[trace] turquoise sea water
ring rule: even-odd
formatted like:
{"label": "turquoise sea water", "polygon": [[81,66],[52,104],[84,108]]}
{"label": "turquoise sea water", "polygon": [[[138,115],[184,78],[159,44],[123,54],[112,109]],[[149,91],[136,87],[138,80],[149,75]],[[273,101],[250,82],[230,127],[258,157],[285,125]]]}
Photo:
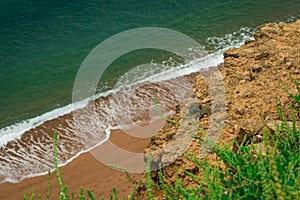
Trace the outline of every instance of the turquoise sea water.
{"label": "turquoise sea water", "polygon": [[[135,0],[129,1],[105,1],[101,0],[85,1],[42,1],[30,0],[26,1],[4,0],[0,2],[0,122],[0,127],[4,127],[22,120],[27,119],[67,104],[71,102],[72,89],[75,77],[81,63],[90,51],[99,43],[109,37],[120,32],[134,28],[151,26],[169,28],[186,34],[205,46],[206,39],[214,36],[223,37],[227,34],[237,31],[242,27],[249,27],[253,29],[261,24],[268,22],[292,20],[300,15],[300,4],[299,0],[284,1],[280,0],[265,1],[249,0],[240,1],[236,0],[226,1],[217,0],[159,1],[139,1]],[[125,66],[129,68],[134,65],[127,59]],[[107,80],[116,78],[114,74],[108,75]],[[149,62],[149,54],[144,59]]]}
{"label": "turquoise sea water", "polygon": [[[213,63],[217,64],[222,61],[222,50],[234,46],[251,37],[255,29],[261,24],[278,21],[291,22],[300,18],[300,0],[280,1],[280,0],[266,1],[248,0],[240,1],[236,0],[224,1],[219,0],[155,1],[107,1],[102,0],[84,1],[43,1],[29,0],[25,1],[3,0],[0,4],[0,120],[0,182],[16,182],[26,177],[30,177],[45,173],[52,167],[52,135],[54,130],[58,130],[60,134],[60,151],[59,164],[64,165],[83,152],[107,140],[111,130],[132,124],[131,119],[145,119],[149,107],[153,106],[153,96],[157,96],[166,103],[166,111],[175,104],[192,84],[193,78],[187,79],[181,76],[171,80],[170,75],[180,69],[180,65],[174,64],[172,73],[163,77],[165,81],[149,82],[133,86],[126,90],[121,90],[113,96],[108,96],[98,99],[96,115],[87,108],[75,112],[79,113],[80,120],[74,123],[70,109],[73,87],[77,72],[82,62],[92,49],[101,42],[110,37],[123,31],[144,27],[161,27],[171,29],[186,34],[202,45],[211,53],[217,52]],[[135,68],[135,66],[150,62],[158,63],[169,60],[171,65],[175,63],[168,58],[173,55],[158,50],[148,49],[135,51],[124,55],[118,59],[105,71],[98,88],[99,93],[112,89],[120,76],[133,68],[137,69],[127,76],[123,76],[122,82],[118,82],[119,86],[123,84],[131,84],[133,80],[145,79],[148,74],[153,75],[155,70],[148,68]],[[191,68],[200,65],[195,61],[186,71],[191,74]],[[205,68],[210,66],[203,62]]]}
{"label": "turquoise sea water", "polygon": [[[237,0],[224,1],[218,0],[198,0],[176,1],[172,0],[162,1],[139,1],[135,0],[127,1],[106,1],[102,0],[84,1],[53,1],[45,0],[41,1],[31,0],[24,1],[4,0],[0,2],[0,94],[0,127],[4,127],[9,125],[41,114],[67,104],[71,102],[72,90],[75,77],[81,63],[90,51],[100,42],[113,35],[126,30],[141,27],[160,27],[169,28],[186,34],[205,46],[207,38],[215,36],[221,37],[239,30],[242,27],[255,28],[261,24],[269,22],[293,20],[300,17],[300,0],[294,0],[285,1],[279,0],[268,0],[264,1],[252,0],[241,1]],[[135,65],[128,59],[124,59],[124,62],[120,62],[111,68],[123,65],[127,69]],[[116,78],[116,74],[108,72],[106,81]],[[145,54],[143,59],[149,62],[149,55]]]}

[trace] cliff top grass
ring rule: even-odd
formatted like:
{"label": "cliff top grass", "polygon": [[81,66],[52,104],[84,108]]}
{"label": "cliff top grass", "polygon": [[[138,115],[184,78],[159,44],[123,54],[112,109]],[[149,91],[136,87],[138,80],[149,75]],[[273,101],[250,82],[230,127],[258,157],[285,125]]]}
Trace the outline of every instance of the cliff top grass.
{"label": "cliff top grass", "polygon": [[[294,79],[291,80],[296,86],[298,92],[294,94],[287,92],[293,99],[290,105],[289,113],[284,112],[283,108],[278,104],[278,100],[275,100],[278,115],[280,116],[280,123],[276,125],[275,130],[265,125],[262,143],[258,145],[251,142],[247,144],[243,142],[240,144],[236,152],[231,149],[232,145],[222,144],[215,145],[212,153],[216,153],[216,160],[218,164],[211,164],[207,159],[201,160],[191,153],[187,152],[184,156],[195,164],[202,175],[196,175],[182,166],[183,173],[194,183],[194,187],[187,187],[180,178],[178,172],[178,168],[175,169],[176,173],[176,178],[175,183],[171,183],[163,174],[161,168],[158,172],[159,181],[155,182],[152,180],[150,168],[151,160],[147,158],[147,164],[146,181],[138,181],[130,180],[134,186],[132,192],[127,199],[233,199],[299,199],[300,195],[300,145],[299,141],[300,137],[300,132],[299,121],[295,120],[300,117],[300,88],[298,82]],[[57,134],[55,131],[53,148],[54,150],[53,160],[58,181],[60,188],[60,192],[57,198],[61,200],[78,199],[82,200],[87,199],[95,200],[95,197],[89,189],[85,190],[81,188],[78,197],[75,197],[73,192],[69,193],[68,188],[63,181],[57,163],[57,156],[58,152],[57,147]],[[35,195],[34,189],[30,195],[26,191],[24,195],[24,200],[41,199],[52,199],[54,194],[51,194],[50,176],[49,175],[48,186],[48,190],[46,194]],[[112,193],[109,199],[118,199],[118,193],[116,188],[112,188]],[[137,188],[145,186],[145,191],[141,193],[138,192]],[[286,117],[288,113],[292,116],[292,120],[290,124]]]}

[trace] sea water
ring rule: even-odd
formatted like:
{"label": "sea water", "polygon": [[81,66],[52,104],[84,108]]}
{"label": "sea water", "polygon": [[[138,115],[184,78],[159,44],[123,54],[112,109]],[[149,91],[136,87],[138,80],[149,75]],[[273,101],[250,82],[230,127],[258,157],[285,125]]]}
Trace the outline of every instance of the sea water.
{"label": "sea water", "polygon": [[[25,177],[29,177],[44,173],[52,167],[52,133],[56,130],[62,133],[60,150],[65,154],[59,158],[60,165],[64,165],[83,152],[107,140],[111,129],[118,128],[120,124],[116,122],[117,113],[122,113],[137,119],[144,117],[144,108],[153,105],[153,96],[158,96],[165,101],[166,107],[172,107],[181,97],[182,90],[191,86],[190,79],[185,80],[186,86],[178,75],[186,75],[211,65],[216,65],[222,62],[222,53],[228,48],[240,45],[247,39],[251,38],[253,33],[258,26],[264,23],[281,21],[290,22],[300,18],[300,0],[282,1],[278,0],[268,1],[247,0],[243,1],[234,0],[228,1],[215,0],[209,1],[200,0],[176,1],[172,0],[164,1],[107,1],[101,0],[85,1],[29,1],[2,0],[0,4],[0,117],[0,182],[16,182]],[[171,59],[173,55],[169,53],[150,49],[135,51],[127,54],[114,61],[104,74],[95,95],[98,112],[96,117],[91,114],[88,109],[84,109],[89,103],[84,100],[71,105],[73,86],[77,72],[82,62],[92,49],[107,38],[124,31],[142,27],[161,27],[171,29],[186,34],[203,46],[209,53],[206,58],[191,60],[188,64],[184,65]],[[73,131],[74,124],[70,116],[70,112],[79,112],[82,117],[80,126],[85,127],[91,135],[79,136]],[[112,106],[111,95],[113,94],[119,98],[123,106]],[[152,63],[151,67],[139,68],[134,67],[144,63]],[[123,75],[132,69],[130,78]],[[157,69],[157,63],[168,63]],[[206,60],[211,60],[205,66]]]}

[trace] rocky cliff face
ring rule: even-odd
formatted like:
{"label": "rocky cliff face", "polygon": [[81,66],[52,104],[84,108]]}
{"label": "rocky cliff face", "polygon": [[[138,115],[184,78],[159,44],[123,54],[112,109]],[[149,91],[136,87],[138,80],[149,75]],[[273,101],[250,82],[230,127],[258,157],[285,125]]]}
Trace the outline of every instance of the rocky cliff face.
{"label": "rocky cliff face", "polygon": [[290,80],[290,76],[300,82],[300,20],[292,24],[278,23],[267,24],[260,27],[254,35],[255,40],[251,41],[246,41],[244,45],[239,48],[231,49],[224,53],[224,66],[221,70],[224,76],[224,80],[227,96],[227,117],[228,123],[226,124],[222,135],[227,136],[229,138],[238,136],[238,141],[240,141],[246,133],[258,141],[261,136],[261,130],[266,123],[269,127],[273,127],[275,123],[279,119],[276,112],[275,99],[278,98],[279,104],[288,110],[292,100],[286,92],[288,90],[293,93],[297,92],[295,86]]}
{"label": "rocky cliff face", "polygon": [[[292,98],[288,95],[286,91],[293,93],[297,92],[295,85],[291,82],[290,76],[300,83],[300,19],[294,23],[290,24],[282,23],[272,23],[261,26],[254,35],[255,40],[248,40],[239,48],[228,49],[224,54],[224,64],[217,67],[221,73],[226,92],[226,118],[218,141],[230,144],[236,137],[237,141],[232,150],[236,150],[246,134],[248,140],[253,139],[256,143],[260,143],[262,136],[262,128],[267,126],[269,129],[273,129],[275,122],[279,120],[276,110],[275,101],[278,97],[278,103],[288,110]],[[195,86],[193,90],[201,106],[201,109],[206,110],[200,117],[199,122],[200,127],[207,131],[211,120],[211,113],[209,112],[212,108],[212,98],[208,91],[202,75],[197,76]],[[155,144],[159,148],[170,141],[177,130],[178,126],[173,126],[169,122],[160,133],[153,137],[150,145],[146,152],[156,151],[150,148]],[[169,178],[171,182],[175,180],[175,171],[173,166],[184,166],[187,170],[197,174],[197,169],[195,165],[182,156],[175,161],[173,165],[165,168],[163,172],[165,176]],[[199,153],[200,146],[198,141],[194,140],[188,150],[196,155],[200,154]],[[188,186],[190,182],[179,167],[179,176]],[[208,159],[214,162],[214,155],[207,153]],[[201,131],[197,131],[197,135],[203,138]],[[180,119],[178,112],[174,119]],[[156,179],[156,173],[153,173],[153,178]],[[292,116],[285,116],[289,119]]]}

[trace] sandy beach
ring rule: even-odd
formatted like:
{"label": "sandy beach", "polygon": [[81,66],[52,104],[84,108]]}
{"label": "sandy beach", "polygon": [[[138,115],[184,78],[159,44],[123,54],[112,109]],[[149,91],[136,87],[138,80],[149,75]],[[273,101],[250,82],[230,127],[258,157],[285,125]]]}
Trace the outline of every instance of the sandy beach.
{"label": "sandy beach", "polygon": [[[111,193],[113,185],[117,188],[120,197],[128,196],[132,190],[132,186],[126,177],[124,172],[119,171],[106,166],[93,157],[90,153],[84,153],[65,166],[60,168],[64,183],[69,189],[69,191],[75,191],[75,195],[77,197],[81,186],[85,188],[89,188],[93,193],[97,199],[101,197],[107,198]],[[35,188],[37,194],[42,194],[44,198],[47,191],[47,175],[25,179],[18,184],[6,183],[0,185],[0,199],[4,200],[19,199],[23,199],[24,193],[24,188],[28,188],[28,192]],[[139,153],[143,152],[149,143],[150,138],[135,138],[126,134],[120,130],[116,130],[111,132],[110,142],[127,151]],[[58,183],[54,171],[51,174],[51,195],[50,199],[57,199],[59,190]],[[132,178],[137,179],[141,179],[144,174],[131,174]],[[102,151],[106,145],[104,144],[95,148],[96,151]]]}
{"label": "sandy beach", "polygon": [[[222,81],[226,90],[226,121],[221,131],[219,141],[229,144],[234,138],[238,142],[244,138],[244,133],[248,132],[249,138],[257,144],[261,142],[262,131],[265,126],[270,128],[280,119],[277,115],[274,99],[280,97],[279,103],[286,111],[290,108],[291,96],[278,87],[279,84],[290,83],[289,75],[293,76],[298,84],[300,79],[299,67],[300,63],[300,53],[299,48],[294,48],[294,44],[299,44],[300,19],[293,24],[275,23],[262,26],[254,35],[255,40],[247,40],[243,46],[230,49],[224,53],[224,64],[217,67],[223,75]],[[66,165],[60,168],[61,173],[64,183],[68,188],[69,192],[74,192],[74,196],[78,199],[80,188],[90,189],[94,195],[96,199],[107,198],[112,194],[112,187],[116,187],[120,200],[128,196],[133,188],[125,173],[110,167],[88,152],[82,154]],[[150,152],[160,148],[173,139],[176,132],[176,127],[170,123],[169,128],[164,120],[160,119],[149,124],[145,124],[144,128],[138,127],[132,128],[131,131],[125,130],[112,130],[108,141],[90,151],[96,154],[101,155],[106,159],[116,160],[122,163],[129,163],[130,167],[137,168],[144,165],[128,157],[118,155],[118,149],[112,149],[110,145],[113,144],[123,151],[137,153]],[[41,194],[44,199],[47,192],[47,175],[24,179],[17,184],[7,183],[0,184],[0,200],[7,200],[23,199],[26,187],[30,195],[32,190],[35,189],[36,195]],[[202,109],[217,106],[212,104],[213,100],[205,86],[206,82],[200,75],[194,79],[194,75],[189,75],[193,80],[188,85],[196,81],[193,90]],[[170,167],[163,168],[164,177],[174,182],[177,175],[174,166],[179,168],[185,165],[195,175],[201,176],[201,172],[194,163],[180,156]],[[59,187],[55,172],[51,172],[51,194],[50,199],[59,199]],[[209,127],[211,112],[206,111],[199,121],[199,125],[206,131]],[[187,151],[198,154],[199,141],[194,140]],[[49,126],[42,126],[50,133],[59,120],[47,122]],[[183,184],[192,187],[191,180],[182,172],[181,176]],[[136,180],[144,179],[144,173],[130,173],[131,177]],[[167,128],[155,137],[150,137],[156,134],[154,130],[160,130],[165,123]],[[297,92],[298,91],[290,84],[286,86],[287,91]],[[172,91],[166,89],[164,93],[168,98]],[[261,121],[260,111],[265,117],[265,121]],[[128,132],[134,133],[133,135],[146,137],[132,137]],[[78,148],[75,144],[71,142],[71,148]],[[174,151],[166,155],[172,158]],[[119,112],[121,116],[128,117],[123,112]],[[178,83],[178,87],[182,85],[183,81]],[[210,154],[213,163],[215,158]],[[156,174],[152,175],[152,179],[157,177]],[[28,131],[27,135],[34,138]],[[99,102],[99,107],[103,107]],[[11,145],[15,148],[20,147]],[[23,142],[23,144],[31,144]]]}

